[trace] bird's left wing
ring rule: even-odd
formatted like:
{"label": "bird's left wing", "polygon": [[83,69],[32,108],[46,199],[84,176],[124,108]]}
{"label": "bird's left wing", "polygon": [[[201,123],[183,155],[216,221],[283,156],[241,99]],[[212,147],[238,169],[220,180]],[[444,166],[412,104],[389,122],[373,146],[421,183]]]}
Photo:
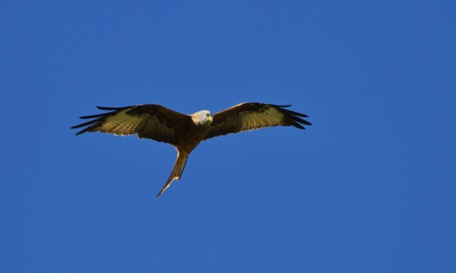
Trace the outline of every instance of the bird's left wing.
{"label": "bird's left wing", "polygon": [[309,116],[286,109],[289,105],[276,105],[260,103],[242,103],[217,113],[213,117],[213,121],[210,129],[205,138],[206,139],[218,136],[240,132],[248,130],[252,130],[275,126],[293,126],[300,129],[304,129],[304,125],[311,125],[311,123],[303,119]]}
{"label": "bird's left wing", "polygon": [[90,121],[71,127],[72,129],[83,128],[77,135],[87,132],[94,132],[96,131],[118,135],[129,135],[136,134],[141,138],[147,138],[162,142],[168,143],[174,145],[176,141],[174,129],[175,125],[192,118],[188,116],[174,111],[160,105],[150,104],[142,105],[122,107],[103,107],[97,106],[98,109],[110,112],[100,114],[80,117],[82,119],[91,119]]}

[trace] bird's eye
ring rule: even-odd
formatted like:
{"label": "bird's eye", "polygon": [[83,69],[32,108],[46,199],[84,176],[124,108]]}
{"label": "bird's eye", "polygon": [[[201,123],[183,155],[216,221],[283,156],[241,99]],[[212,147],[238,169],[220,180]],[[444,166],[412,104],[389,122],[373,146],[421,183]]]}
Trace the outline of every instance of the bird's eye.
{"label": "bird's eye", "polygon": [[209,117],[211,115],[208,113],[207,112],[206,117]]}

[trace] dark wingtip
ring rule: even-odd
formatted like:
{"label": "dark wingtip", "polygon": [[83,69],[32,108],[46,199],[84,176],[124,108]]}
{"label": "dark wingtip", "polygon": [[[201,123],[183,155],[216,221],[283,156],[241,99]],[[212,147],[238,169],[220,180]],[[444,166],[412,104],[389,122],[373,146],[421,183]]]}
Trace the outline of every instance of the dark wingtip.
{"label": "dark wingtip", "polygon": [[281,108],[287,108],[293,106],[290,104],[288,105],[273,105],[273,106]]}
{"label": "dark wingtip", "polygon": [[129,107],[112,107],[96,106],[98,109],[108,111],[112,111],[114,112],[110,112],[92,115],[80,116],[80,119],[93,119],[77,125],[71,127],[71,129],[75,129],[87,126],[87,127],[80,131],[75,134],[79,135],[92,130],[93,129],[97,127],[96,125],[103,121],[103,118],[110,115],[111,114],[115,114],[116,111],[122,110]]}
{"label": "dark wingtip", "polygon": [[[88,131],[89,129],[90,128],[86,128],[82,130],[81,130],[74,134],[77,136],[82,134]],[[71,127],[71,129],[76,129],[80,127],[81,126],[75,126]]]}
{"label": "dark wingtip", "polygon": [[293,122],[292,125],[297,128],[300,129],[305,130],[305,127],[300,124],[297,122]]}
{"label": "dark wingtip", "polygon": [[[76,125],[69,128],[71,129],[77,129],[83,126],[85,124],[80,124],[78,125]],[[80,131],[79,131],[75,134],[76,136],[81,134],[87,131],[84,129]]]}
{"label": "dark wingtip", "polygon": [[115,111],[120,110],[128,107],[109,107],[101,106],[97,106],[95,107],[101,110],[110,111]]}
{"label": "dark wingtip", "polygon": [[309,116],[305,114],[294,111],[287,109],[283,109],[292,106],[290,105],[274,105],[274,106],[279,108],[283,114],[289,118],[290,120],[291,125],[299,129],[303,129],[304,131],[305,127],[303,125],[311,126],[312,124],[306,120],[302,119],[304,118],[308,118]]}

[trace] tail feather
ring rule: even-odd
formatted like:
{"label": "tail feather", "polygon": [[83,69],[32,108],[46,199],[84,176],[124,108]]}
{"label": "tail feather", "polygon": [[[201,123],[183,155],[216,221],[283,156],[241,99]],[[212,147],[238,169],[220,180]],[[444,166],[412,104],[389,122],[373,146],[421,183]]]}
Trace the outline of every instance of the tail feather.
{"label": "tail feather", "polygon": [[167,181],[164,185],[161,190],[157,195],[156,198],[158,198],[171,184],[174,180],[179,180],[182,174],[186,164],[189,154],[185,152],[180,152],[178,151],[177,157],[172,171]]}

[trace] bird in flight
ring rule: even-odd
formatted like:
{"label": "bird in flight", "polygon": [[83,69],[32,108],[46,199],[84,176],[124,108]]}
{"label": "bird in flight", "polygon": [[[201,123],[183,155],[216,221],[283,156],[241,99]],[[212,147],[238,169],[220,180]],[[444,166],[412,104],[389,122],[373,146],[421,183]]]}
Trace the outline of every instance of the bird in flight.
{"label": "bird in flight", "polygon": [[177,158],[171,173],[168,179],[156,197],[158,198],[171,184],[175,180],[180,180],[189,155],[201,141],[219,136],[275,126],[293,126],[300,129],[305,129],[303,125],[311,125],[311,123],[303,119],[309,116],[286,109],[289,105],[277,105],[261,103],[242,103],[212,115],[210,111],[204,110],[188,115],[177,112],[157,104],[150,104],[122,107],[105,107],[97,106],[97,108],[106,112],[99,114],[79,117],[83,119],[91,119],[81,124],[71,127],[73,129],[84,128],[75,134],[78,135],[87,132],[99,132],[125,136],[137,134],[138,138],[145,138],[173,145],[177,151]]}

